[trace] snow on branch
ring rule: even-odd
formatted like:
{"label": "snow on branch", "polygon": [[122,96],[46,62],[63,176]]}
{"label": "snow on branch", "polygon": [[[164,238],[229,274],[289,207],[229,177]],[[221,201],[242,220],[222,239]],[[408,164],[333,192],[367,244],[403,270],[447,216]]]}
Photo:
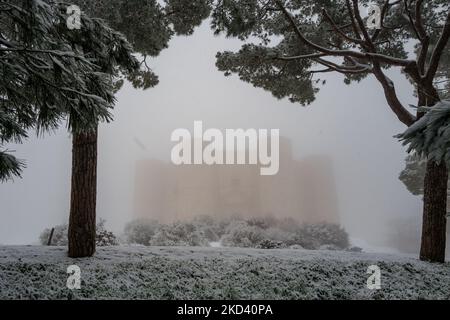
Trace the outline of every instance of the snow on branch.
{"label": "snow on branch", "polygon": [[408,152],[415,151],[418,155],[427,157],[429,160],[433,160],[439,163],[443,161],[450,163],[450,101],[441,101],[433,107],[420,108],[419,111],[424,111],[425,115],[408,128],[405,132],[396,136],[401,141],[403,141],[403,145],[409,145]]}

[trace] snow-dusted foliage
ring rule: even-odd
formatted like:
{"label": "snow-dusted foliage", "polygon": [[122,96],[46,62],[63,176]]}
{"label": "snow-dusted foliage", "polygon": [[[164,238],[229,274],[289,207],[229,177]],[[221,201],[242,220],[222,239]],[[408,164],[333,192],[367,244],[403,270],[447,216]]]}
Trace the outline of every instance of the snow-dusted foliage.
{"label": "snow-dusted foliage", "polygon": [[280,241],[275,241],[267,239],[260,241],[257,247],[257,248],[264,249],[275,249],[282,248],[284,247],[284,243]]}
{"label": "snow-dusted foliage", "polygon": [[306,224],[302,226],[296,233],[295,239],[295,243],[300,245],[306,249],[316,249],[325,248],[325,246],[332,246],[337,249],[345,249],[349,247],[349,240],[347,232],[342,228],[338,225],[329,223],[322,223],[318,224]]}
{"label": "snow-dusted foliage", "polygon": [[309,249],[329,248],[338,249],[345,249],[349,247],[348,234],[339,225],[325,223],[301,225],[293,219],[278,219],[270,217],[244,219],[239,217],[233,217],[220,219],[207,216],[200,216],[186,222],[177,222],[170,224],[161,224],[155,221],[147,220],[136,220],[129,223],[125,228],[125,237],[128,243],[140,244],[147,246],[207,246],[211,243],[220,242],[222,246],[234,247],[271,249],[276,248],[299,247]]}
{"label": "snow-dusted foliage", "polygon": [[402,141],[404,145],[408,145],[408,152],[414,151],[420,156],[426,157],[437,162],[445,161],[446,163],[450,162],[450,101],[441,101],[434,106],[429,108],[420,108],[425,112],[424,116],[412,125],[403,133],[397,136]]}
{"label": "snow-dusted foliage", "polygon": [[157,78],[150,70],[143,68],[134,54],[134,50],[123,34],[111,29],[103,20],[91,18],[82,11],[80,30],[70,30],[66,23],[68,17],[66,13],[68,4],[52,0],[5,0],[0,2],[0,94],[1,98],[0,103],[0,182],[19,175],[24,166],[24,162],[15,158],[4,146],[8,143],[20,143],[27,138],[30,130],[41,132],[54,129],[66,124],[72,132],[96,129],[99,122],[112,120],[110,111],[115,101],[114,95],[118,84],[124,76],[137,88],[148,88],[157,84]]}
{"label": "snow-dusted foliage", "polygon": [[225,234],[225,230],[230,222],[231,218],[224,219],[220,219],[214,218],[210,216],[204,215],[194,217],[193,222],[202,232],[208,241],[213,242],[218,242],[223,235]]}
{"label": "snow-dusted foliage", "polygon": [[178,222],[168,225],[162,225],[153,237],[150,244],[154,246],[207,246],[209,242],[203,233],[200,228],[192,223],[184,223]]}
{"label": "snow-dusted foliage", "polygon": [[106,220],[102,219],[100,219],[96,226],[96,245],[99,246],[114,246],[119,244],[116,235],[112,232],[107,230],[105,226]]}
{"label": "snow-dusted foliage", "polygon": [[266,229],[264,231],[264,236],[266,239],[270,239],[272,241],[280,242],[284,244],[284,246],[290,246],[294,244],[296,244],[294,240],[295,238],[295,231],[293,232],[284,229],[280,226],[277,225]]}
{"label": "snow-dusted foliage", "polygon": [[[176,222],[169,224],[161,224],[154,220],[141,219],[132,221],[126,225],[124,232],[124,239],[126,243],[148,246],[198,246],[203,247],[208,246],[213,242],[220,242],[222,246],[235,247],[272,249],[277,248],[293,248],[297,247],[308,249],[347,249],[349,245],[348,234],[338,225],[325,223],[300,225],[292,219],[258,218],[247,219],[237,218],[216,219],[208,216],[199,216],[187,222]],[[119,241],[115,234],[105,228],[105,220],[100,220],[96,227],[96,242],[98,246],[104,246],[117,245]],[[55,227],[50,246],[67,246],[67,239],[68,225],[64,224]],[[40,243],[46,246],[51,232],[51,228],[44,230],[40,236]]]}
{"label": "snow-dusted foliage", "polygon": [[[109,231],[104,227],[106,222],[104,219],[100,219],[96,226],[96,246],[113,246],[118,245],[118,240],[116,236],[113,232]],[[52,237],[50,245],[53,246],[68,246],[68,224],[58,225],[59,226],[54,227],[54,231]],[[39,240],[42,245],[47,245],[51,232],[51,228],[46,228],[41,234]]]}
{"label": "snow-dusted foliage", "polygon": [[128,223],[125,228],[125,238],[128,244],[138,244],[148,246],[207,246],[209,242],[216,240],[216,235],[210,229],[207,233],[203,230],[209,230],[205,226],[203,222],[191,223],[178,222],[170,224],[161,224],[154,220],[139,219]]}
{"label": "snow-dusted foliage", "polygon": [[150,245],[152,239],[155,234],[160,227],[158,222],[154,220],[138,219],[139,220],[134,220],[127,224],[124,231],[126,241],[133,244]]}
{"label": "snow-dusted foliage", "polygon": [[[52,237],[50,245],[53,246],[66,246],[68,243],[68,224],[62,224],[64,225],[59,225],[54,227],[54,231]],[[43,245],[47,245],[49,240],[52,228],[46,228],[40,235],[39,239],[41,244]]]}
{"label": "snow-dusted foliage", "polygon": [[347,232],[338,225],[329,223],[309,224],[300,225],[294,221],[290,220],[267,218],[268,219],[254,219],[239,221],[234,221],[227,227],[226,232],[221,241],[224,246],[241,247],[268,248],[266,249],[291,247],[297,245],[306,249],[346,249],[350,246]]}
{"label": "snow-dusted foliage", "polygon": [[[76,260],[76,264],[82,269],[80,290],[71,290],[66,287],[67,279],[66,268],[75,261],[67,256],[65,247],[21,247],[0,247],[0,299],[200,299],[253,299],[257,300],[272,299],[450,299],[450,264],[432,264],[420,261],[412,256],[347,252],[343,251],[324,251],[283,249],[265,250],[246,248],[217,248],[183,247],[170,248],[134,246],[130,247],[100,247],[93,258]],[[366,268],[371,265],[379,266],[382,273],[381,290],[369,290],[366,286],[369,275]]]}
{"label": "snow-dusted foliage", "polygon": [[237,247],[257,247],[260,242],[264,240],[264,236],[263,229],[254,225],[250,225],[245,221],[234,221],[227,227],[225,235],[222,237],[221,241],[224,246]]}

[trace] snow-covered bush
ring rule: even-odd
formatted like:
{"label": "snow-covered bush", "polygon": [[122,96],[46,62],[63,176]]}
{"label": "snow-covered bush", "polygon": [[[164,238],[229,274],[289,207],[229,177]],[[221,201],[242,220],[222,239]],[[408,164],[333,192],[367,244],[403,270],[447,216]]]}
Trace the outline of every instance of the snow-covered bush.
{"label": "snow-covered bush", "polygon": [[266,239],[270,239],[272,241],[280,242],[284,244],[285,246],[289,246],[293,244],[295,244],[295,231],[293,232],[286,231],[278,227],[271,227],[265,230],[264,231],[264,236]]}
{"label": "snow-covered bush", "polygon": [[207,246],[209,242],[217,240],[218,236],[214,232],[205,222],[197,223],[177,222],[170,224],[161,224],[153,220],[134,220],[125,226],[125,237],[127,242],[133,244],[139,244],[147,246]]}
{"label": "snow-covered bush", "polygon": [[209,242],[215,242],[219,241],[224,234],[227,226],[229,222],[224,219],[220,219],[214,218],[210,216],[205,215],[201,215],[194,218],[192,222],[204,235]]}
{"label": "snow-covered bush", "polygon": [[[68,224],[62,224],[64,225],[59,225],[54,227],[54,230],[52,238],[50,245],[53,246],[67,246],[68,242]],[[51,228],[46,228],[40,235],[39,240],[42,245],[48,245],[48,241],[51,233]]]}
{"label": "snow-covered bush", "polygon": [[256,247],[264,239],[264,235],[263,230],[259,227],[253,225],[249,225],[246,221],[232,221],[225,231],[225,235],[221,238],[221,242],[224,246],[237,247]]}
{"label": "snow-covered bush", "polygon": [[208,246],[209,242],[206,238],[202,231],[196,227],[193,223],[187,223],[177,222],[170,225],[165,225],[161,227],[151,239],[150,244],[154,246]]}
{"label": "snow-covered bush", "polygon": [[134,220],[127,224],[124,231],[126,242],[132,244],[139,244],[149,246],[153,237],[161,227],[157,221],[153,220],[140,219],[138,220]]}
{"label": "snow-covered bush", "polygon": [[347,232],[337,224],[325,223],[321,223],[317,224],[305,224],[296,232],[294,242],[300,245],[304,248],[309,249],[320,249],[321,246],[328,245],[332,245],[339,249],[345,249],[349,247],[349,240]]}
{"label": "snow-covered bush", "polygon": [[116,236],[113,232],[107,230],[105,227],[106,220],[102,219],[100,219],[96,226],[96,245],[99,246],[114,246],[119,244],[118,240]]}
{"label": "snow-covered bush", "polygon": [[[338,225],[329,223],[309,224],[300,225],[293,221],[286,219],[278,220],[271,218],[269,219],[257,219],[232,221],[226,229],[221,241],[224,246],[245,247],[263,248],[267,249],[291,247],[296,245],[302,248],[318,250],[318,249],[337,250],[346,249],[349,245],[348,233]],[[267,221],[272,221],[271,225]]]}
{"label": "snow-covered bush", "polygon": [[[104,219],[100,219],[96,226],[96,246],[111,246],[118,245],[118,241],[116,236],[113,232],[106,230],[105,225],[106,221]],[[54,231],[50,245],[53,246],[68,246],[68,224],[62,224],[54,227]],[[42,245],[47,245],[51,232],[51,228],[46,228],[40,235],[39,240]]]}
{"label": "snow-covered bush", "polygon": [[285,246],[285,244],[283,242],[279,241],[275,241],[268,239],[263,239],[257,246],[257,248],[264,249],[273,249],[284,248]]}
{"label": "snow-covered bush", "polygon": [[272,217],[264,218],[250,218],[246,219],[238,217],[219,218],[208,216],[198,216],[187,222],[178,222],[170,224],[160,224],[154,221],[144,220],[137,220],[128,224],[125,229],[125,235],[128,243],[135,243],[150,246],[208,246],[214,242],[220,242],[221,246],[236,247],[263,248],[265,249],[284,248],[296,246],[307,249],[318,249],[322,248],[345,249],[349,246],[347,232],[337,225],[324,223],[320,224],[309,224],[301,225],[292,218],[277,219]]}

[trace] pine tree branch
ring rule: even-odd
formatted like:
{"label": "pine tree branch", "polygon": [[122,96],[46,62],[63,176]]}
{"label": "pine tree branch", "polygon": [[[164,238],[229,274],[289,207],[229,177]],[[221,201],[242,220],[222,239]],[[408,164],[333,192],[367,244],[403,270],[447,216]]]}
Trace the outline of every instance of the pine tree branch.
{"label": "pine tree branch", "polygon": [[280,0],[274,0],[277,4],[284,15],[287,19],[293,29],[295,33],[303,43],[313,49],[331,56],[338,56],[345,57],[347,56],[360,59],[366,61],[370,61],[374,60],[379,62],[397,66],[401,66],[405,67],[415,63],[415,61],[406,59],[396,58],[372,52],[360,52],[349,50],[334,50],[324,47],[313,42],[306,38],[299,26],[296,23],[293,17],[284,6]]}
{"label": "pine tree branch", "polygon": [[426,83],[432,83],[438,69],[440,61],[446,46],[450,37],[450,9],[447,14],[447,17],[444,25],[439,39],[433,51],[430,61],[429,67],[425,77]]}
{"label": "pine tree branch", "polygon": [[373,69],[373,73],[382,86],[384,91],[385,97],[391,109],[396,115],[399,120],[406,125],[410,126],[414,123],[416,119],[402,104],[398,98],[393,81],[386,76],[378,63],[375,63]]}
{"label": "pine tree branch", "polygon": [[359,39],[354,38],[350,37],[343,32],[342,29],[339,28],[335,22],[331,17],[325,8],[324,10],[323,8],[323,14],[325,18],[330,24],[335,32],[343,39],[353,43],[361,45],[363,42]]}

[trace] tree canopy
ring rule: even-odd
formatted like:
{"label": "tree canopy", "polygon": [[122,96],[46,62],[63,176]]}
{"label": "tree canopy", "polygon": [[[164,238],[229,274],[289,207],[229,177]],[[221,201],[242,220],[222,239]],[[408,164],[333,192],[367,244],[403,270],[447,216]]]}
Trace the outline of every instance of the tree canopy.
{"label": "tree canopy", "polygon": [[[0,65],[1,69],[0,94],[2,98],[0,102],[0,181],[20,175],[24,162],[18,159],[2,146],[11,142],[23,142],[32,128],[42,132],[57,128],[66,119],[71,130],[87,130],[97,125],[98,121],[111,121],[110,109],[114,103],[114,94],[127,79],[136,88],[149,88],[158,84],[158,77],[147,64],[146,56],[156,56],[167,47],[170,40],[174,35],[190,35],[199,24],[210,15],[211,0],[196,0],[188,2],[180,0],[74,0],[70,4],[77,4],[84,10],[81,19],[82,26],[81,30],[69,30],[66,25],[66,10],[68,5],[51,0],[23,0],[17,1],[9,0],[0,2]],[[132,52],[138,52],[144,56],[139,62]]]}
{"label": "tree canopy", "polygon": [[[97,125],[98,121],[109,121],[111,117],[110,111],[114,103],[114,77],[125,74],[135,86],[146,87],[154,85],[155,81],[151,71],[141,71],[139,61],[132,54],[132,47],[123,35],[107,26],[102,20],[92,19],[83,14],[81,21],[81,30],[68,30],[66,23],[66,5],[51,1],[22,0],[20,1],[1,1],[0,6],[0,96],[0,146],[12,142],[20,142],[27,138],[29,130],[34,129],[40,132],[56,128],[66,121],[71,130],[86,130]],[[17,159],[4,148],[0,148],[0,181],[19,175],[24,165],[23,161]]]}
{"label": "tree canopy", "polygon": [[[212,0],[193,0],[189,1],[179,0],[166,0],[162,1],[152,0],[73,0],[73,2],[81,7],[83,11],[89,14],[89,16],[105,20],[110,27],[124,34],[126,38],[132,45],[134,50],[145,57],[149,56],[154,57],[158,56],[162,50],[168,48],[169,41],[176,35],[191,35],[194,31],[195,27],[200,25],[204,19],[208,18],[210,14]],[[153,76],[157,79],[156,75]]]}
{"label": "tree canopy", "polygon": [[[450,33],[450,6],[447,0],[430,0],[382,1],[381,10],[381,29],[371,30],[367,27],[367,18],[363,17],[363,9],[374,1],[360,0],[266,0],[222,0],[213,9],[213,27],[216,33],[224,33],[228,36],[239,38],[246,42],[238,52],[222,52],[217,55],[217,67],[227,75],[237,74],[242,80],[269,91],[277,98],[288,98],[292,101],[307,105],[314,101],[316,94],[324,83],[319,77],[321,73],[334,72],[343,74],[346,83],[360,80],[370,74],[374,75],[382,85],[388,104],[402,122],[410,126],[416,119],[400,101],[396,93],[394,83],[385,75],[385,70],[392,67],[400,67],[412,81],[418,90],[420,105],[427,105],[431,103],[429,96],[435,96],[434,80]],[[416,45],[417,56],[414,60],[408,52],[411,45]]]}

